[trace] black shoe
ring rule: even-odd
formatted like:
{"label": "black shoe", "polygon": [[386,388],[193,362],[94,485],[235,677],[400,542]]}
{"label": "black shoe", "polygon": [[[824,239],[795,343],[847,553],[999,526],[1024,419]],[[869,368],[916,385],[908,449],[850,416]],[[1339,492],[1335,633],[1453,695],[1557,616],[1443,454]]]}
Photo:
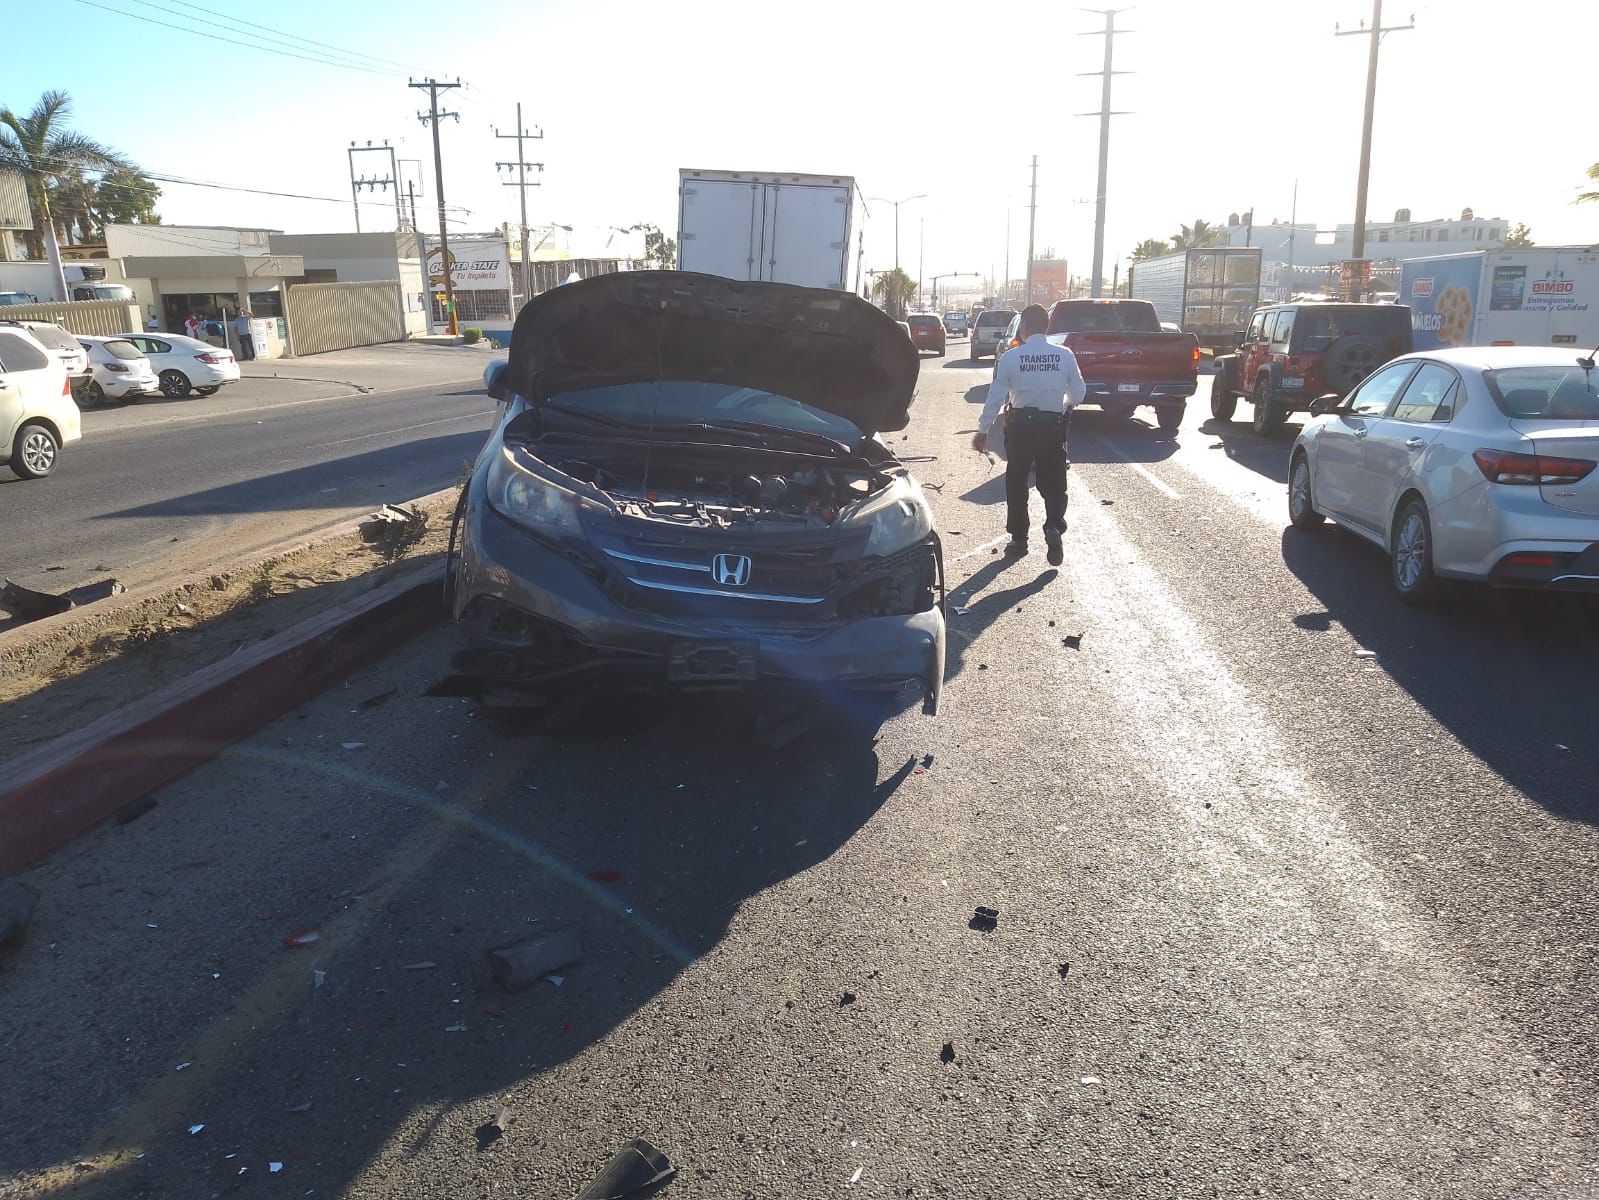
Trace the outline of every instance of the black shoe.
{"label": "black shoe", "polygon": [[1020,557],[1027,555],[1029,551],[1027,540],[1013,537],[1006,546],[1004,552],[1007,556]]}
{"label": "black shoe", "polygon": [[1058,531],[1046,530],[1047,560],[1051,566],[1058,566],[1062,564],[1064,555],[1063,556],[1062,534]]}

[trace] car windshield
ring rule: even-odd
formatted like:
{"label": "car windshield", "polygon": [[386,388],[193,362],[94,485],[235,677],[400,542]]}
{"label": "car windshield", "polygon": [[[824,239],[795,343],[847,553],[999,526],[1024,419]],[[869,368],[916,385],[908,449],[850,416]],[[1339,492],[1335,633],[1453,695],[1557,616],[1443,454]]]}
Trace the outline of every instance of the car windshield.
{"label": "car windshield", "polygon": [[52,324],[41,324],[30,327],[29,331],[37,340],[50,349],[56,350],[81,351],[82,347],[73,337],[60,327]]}
{"label": "car windshield", "polygon": [[124,360],[133,360],[142,357],[141,352],[130,342],[123,340],[108,340],[103,343],[104,348],[116,358]]}
{"label": "car windshield", "polygon": [[1574,363],[1570,366],[1550,365],[1516,367],[1485,371],[1484,375],[1496,404],[1510,418],[1583,421],[1599,420],[1599,368],[1588,371]]}
{"label": "car windshield", "polygon": [[763,425],[776,429],[831,438],[848,444],[859,440],[862,432],[848,420],[780,394],[728,384],[688,380],[669,380],[658,383],[628,383],[554,394],[546,404],[551,410],[598,418],[620,424],[669,426],[723,421]]}
{"label": "car windshield", "polygon": [[936,328],[940,323],[938,318],[930,316],[911,316],[908,323],[914,328],[918,328],[930,330]]}
{"label": "car windshield", "polygon": [[1047,333],[1052,334],[1082,332],[1160,332],[1160,324],[1153,306],[1147,302],[1135,301],[1123,302],[1071,301],[1056,304],[1051,312]]}
{"label": "car windshield", "polygon": [[1298,311],[1295,328],[1302,348],[1306,350],[1326,349],[1332,342],[1342,337],[1359,336],[1390,338],[1409,326],[1408,309],[1374,306],[1343,308],[1303,308]]}
{"label": "car windshield", "polygon": [[977,317],[977,323],[979,327],[1004,327],[1016,314],[1011,310],[986,310]]}

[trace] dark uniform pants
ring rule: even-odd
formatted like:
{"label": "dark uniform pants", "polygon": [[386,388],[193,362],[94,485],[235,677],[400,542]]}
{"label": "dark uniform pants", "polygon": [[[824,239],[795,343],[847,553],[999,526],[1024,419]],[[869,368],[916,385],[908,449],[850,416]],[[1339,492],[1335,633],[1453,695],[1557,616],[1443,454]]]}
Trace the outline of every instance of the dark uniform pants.
{"label": "dark uniform pants", "polygon": [[1029,533],[1028,502],[1029,471],[1033,473],[1038,491],[1045,505],[1044,530],[1062,532],[1066,530],[1067,484],[1066,444],[1068,428],[1068,415],[1013,408],[1007,411],[1005,432],[1007,459],[1006,478],[1007,530],[1014,539],[1026,541]]}

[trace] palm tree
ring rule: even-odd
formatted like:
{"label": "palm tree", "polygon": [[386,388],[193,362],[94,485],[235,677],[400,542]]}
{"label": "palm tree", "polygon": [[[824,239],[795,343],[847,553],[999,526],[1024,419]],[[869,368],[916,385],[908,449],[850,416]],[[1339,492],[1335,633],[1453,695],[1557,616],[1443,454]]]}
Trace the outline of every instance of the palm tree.
{"label": "palm tree", "polygon": [[1228,234],[1225,228],[1211,225],[1202,219],[1196,219],[1193,225],[1182,225],[1179,233],[1172,237],[1172,249],[1181,250],[1191,249],[1220,244],[1227,240]]}
{"label": "palm tree", "polygon": [[[1589,191],[1578,194],[1576,202],[1594,202],[1599,201],[1599,191]],[[1586,174],[1589,180],[1599,181],[1599,161],[1587,168]]]}
{"label": "palm tree", "polygon": [[46,91],[28,114],[21,118],[8,107],[0,108],[0,169],[22,174],[29,197],[35,233],[29,237],[30,252],[37,255],[41,233],[47,256],[55,272],[60,296],[68,295],[61,264],[60,249],[50,203],[50,186],[81,171],[104,171],[131,165],[124,155],[66,127],[72,109],[69,95],[65,91]]}
{"label": "palm tree", "polygon": [[903,317],[910,297],[914,295],[918,285],[901,269],[897,267],[879,274],[872,287],[873,294],[882,300],[885,310],[897,317]]}
{"label": "palm tree", "polygon": [[1137,245],[1131,252],[1130,257],[1132,261],[1137,262],[1164,255],[1169,252],[1172,248],[1168,242],[1162,239],[1146,238]]}

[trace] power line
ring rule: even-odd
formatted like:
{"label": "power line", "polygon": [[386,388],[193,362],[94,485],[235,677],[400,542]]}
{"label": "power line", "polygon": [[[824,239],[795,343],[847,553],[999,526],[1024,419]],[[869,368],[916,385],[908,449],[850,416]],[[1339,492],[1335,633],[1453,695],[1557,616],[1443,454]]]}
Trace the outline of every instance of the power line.
{"label": "power line", "polygon": [[[190,5],[192,11],[203,12],[216,19],[237,26],[242,26],[264,31],[263,33],[247,33],[243,35],[286,45],[297,43],[352,59],[362,59],[404,70],[404,64],[378,56],[350,50],[328,43],[288,33],[282,33],[269,27],[198,5]],[[188,16],[192,13],[155,4],[152,0],[131,0],[135,3],[179,16]]]}
{"label": "power line", "polygon": [[99,3],[95,0],[76,0],[81,4],[115,14],[211,40],[276,54],[305,61],[357,71],[394,77],[397,72],[300,54],[257,43],[241,41],[210,32],[159,20]]}

